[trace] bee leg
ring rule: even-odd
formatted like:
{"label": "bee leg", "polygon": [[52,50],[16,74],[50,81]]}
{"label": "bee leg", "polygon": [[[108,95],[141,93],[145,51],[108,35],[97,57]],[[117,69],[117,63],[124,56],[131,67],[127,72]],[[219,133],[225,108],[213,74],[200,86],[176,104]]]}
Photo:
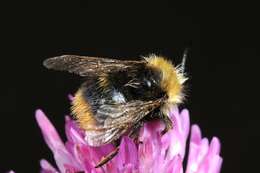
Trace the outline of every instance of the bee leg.
{"label": "bee leg", "polygon": [[173,128],[173,124],[170,118],[168,118],[170,117],[166,115],[162,115],[162,121],[164,122],[165,126],[164,130],[161,132],[161,135],[163,135],[169,131],[169,130]]}
{"label": "bee leg", "polygon": [[116,148],[107,155],[102,157],[98,164],[94,167],[97,168],[98,168],[102,166],[112,159],[116,156],[119,150],[119,146],[116,147]]}
{"label": "bee leg", "polygon": [[134,142],[138,143],[139,141],[138,142],[139,132],[140,128],[143,126],[144,122],[145,121],[140,121],[135,125],[134,125],[130,132],[128,136],[134,140]]}

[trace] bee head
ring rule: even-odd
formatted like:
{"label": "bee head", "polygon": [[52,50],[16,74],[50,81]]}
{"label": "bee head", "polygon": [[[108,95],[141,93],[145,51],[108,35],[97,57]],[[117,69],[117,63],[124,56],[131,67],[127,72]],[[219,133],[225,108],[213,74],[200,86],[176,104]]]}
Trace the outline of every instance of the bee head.
{"label": "bee head", "polygon": [[161,93],[165,94],[167,98],[167,102],[171,104],[177,104],[182,102],[184,97],[183,90],[183,84],[187,79],[184,75],[182,71],[181,67],[176,67],[169,61],[162,57],[161,57],[153,55],[151,57],[145,58],[147,62],[147,67],[151,69],[151,74],[147,84],[148,85],[152,86],[153,85],[161,89]]}

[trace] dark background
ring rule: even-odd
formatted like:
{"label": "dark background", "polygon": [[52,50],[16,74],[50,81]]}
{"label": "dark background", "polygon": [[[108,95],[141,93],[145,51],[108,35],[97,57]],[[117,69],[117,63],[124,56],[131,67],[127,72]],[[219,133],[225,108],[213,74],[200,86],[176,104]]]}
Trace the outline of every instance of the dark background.
{"label": "dark background", "polygon": [[19,173],[26,172],[38,172],[39,168],[38,161],[42,158],[53,159],[51,153],[44,142],[35,121],[34,112],[36,108],[42,108],[63,136],[64,115],[69,113],[69,103],[66,95],[75,91],[80,83],[79,78],[69,74],[50,71],[43,68],[42,61],[46,58],[63,54],[75,54],[95,56],[132,58],[153,53],[163,55],[172,59],[176,63],[180,63],[183,50],[187,47],[191,48],[187,63],[187,72],[190,78],[188,82],[188,98],[184,106],[190,110],[192,123],[199,123],[205,137],[218,136],[223,144],[221,154],[224,159],[222,172],[226,173],[235,172],[254,172],[259,164],[258,148],[259,144],[259,114],[257,108],[259,102],[258,91],[258,77],[259,39],[259,19],[258,6],[254,4],[231,3],[209,2],[178,3],[173,1],[160,1],[160,3],[154,3],[150,1],[135,2],[129,1],[48,1],[10,1],[1,5],[1,38],[0,77],[1,81],[0,108],[1,123],[0,128],[0,173],[12,169]]}

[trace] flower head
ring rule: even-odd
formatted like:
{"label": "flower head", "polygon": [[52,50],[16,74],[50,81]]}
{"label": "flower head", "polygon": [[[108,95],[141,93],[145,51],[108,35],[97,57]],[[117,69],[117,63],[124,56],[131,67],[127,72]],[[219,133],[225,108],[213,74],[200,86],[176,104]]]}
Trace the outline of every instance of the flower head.
{"label": "flower head", "polygon": [[[111,152],[115,148],[111,143],[100,147],[92,147],[87,144],[84,139],[84,132],[78,128],[77,124],[67,116],[66,118],[65,129],[67,140],[65,144],[62,141],[52,124],[41,110],[36,110],[36,118],[45,140],[47,144],[53,153],[57,165],[57,169],[53,167],[50,163],[45,160],[40,160],[41,170],[42,173],[55,173],[59,172],[64,173],[82,172],[91,173],[156,173],[160,172],[165,173],[183,173],[183,160],[185,156],[185,150],[190,127],[189,114],[186,108],[180,112],[175,106],[170,112],[170,117],[174,124],[174,128],[162,136],[160,132],[164,129],[164,125],[159,121],[152,121],[144,124],[139,133],[139,139],[140,143],[136,144],[133,140],[126,136],[122,137],[118,154],[111,161],[99,168],[95,168],[95,166],[100,160],[104,156]],[[196,125],[191,126],[191,137],[189,145],[189,150],[187,167],[185,171],[187,173],[216,173],[220,172],[222,162],[222,158],[220,156],[220,141],[215,137],[209,142],[207,138],[202,138],[200,128]]]}

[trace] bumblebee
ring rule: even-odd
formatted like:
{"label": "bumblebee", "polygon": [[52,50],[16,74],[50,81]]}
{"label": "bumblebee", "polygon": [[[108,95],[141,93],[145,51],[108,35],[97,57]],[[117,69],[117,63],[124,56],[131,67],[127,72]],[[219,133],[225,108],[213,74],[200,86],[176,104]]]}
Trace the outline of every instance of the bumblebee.
{"label": "bumblebee", "polygon": [[[55,70],[66,71],[77,74],[85,78],[85,82],[81,86],[76,93],[72,103],[71,111],[81,129],[85,130],[85,139],[88,144],[92,146],[98,146],[109,143],[118,141],[122,135],[129,135],[132,139],[138,135],[138,129],[142,126],[143,122],[158,118],[165,123],[165,128],[162,133],[165,133],[172,128],[172,123],[168,115],[170,107],[178,104],[182,102],[184,97],[183,91],[184,87],[183,84],[187,79],[184,74],[184,65],[187,54],[185,50],[182,64],[175,66],[168,60],[162,56],[151,55],[142,59],[137,61],[129,60],[122,60],[106,58],[71,55],[65,55],[46,59],[43,63],[46,68]],[[96,167],[101,166],[114,157],[118,151],[118,147],[98,163]]]}

